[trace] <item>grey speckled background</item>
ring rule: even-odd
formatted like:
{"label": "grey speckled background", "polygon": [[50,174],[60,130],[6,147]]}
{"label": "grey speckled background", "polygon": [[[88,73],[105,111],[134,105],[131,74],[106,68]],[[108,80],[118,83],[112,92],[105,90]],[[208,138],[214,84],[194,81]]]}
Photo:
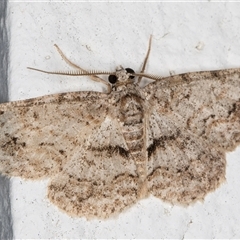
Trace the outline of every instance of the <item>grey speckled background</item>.
{"label": "grey speckled background", "polygon": [[[0,20],[1,24],[0,33],[0,41],[1,45],[0,50],[0,72],[1,70],[0,79],[0,102],[6,102],[8,99],[8,85],[7,81],[8,77],[8,62],[9,40],[7,28],[7,22],[6,18],[7,14],[7,9],[8,1],[0,1]],[[9,179],[8,179],[0,175],[0,239],[13,239],[12,223],[11,212],[11,207],[9,193]]]}

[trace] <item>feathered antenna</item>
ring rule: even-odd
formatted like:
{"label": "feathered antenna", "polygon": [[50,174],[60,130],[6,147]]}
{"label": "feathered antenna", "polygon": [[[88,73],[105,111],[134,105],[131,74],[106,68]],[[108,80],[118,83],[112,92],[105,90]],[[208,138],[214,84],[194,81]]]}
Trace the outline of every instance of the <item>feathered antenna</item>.
{"label": "feathered antenna", "polygon": [[[61,56],[66,63],[72,67],[78,69],[75,71],[48,71],[30,67],[28,67],[28,69],[41,72],[43,73],[59,75],[74,76],[89,76],[92,80],[96,82],[100,82],[106,85],[108,89],[108,92],[111,92],[112,86],[113,85],[96,75],[107,75],[116,76],[117,74],[117,69],[116,72],[102,71],[91,70],[89,71],[84,69],[70,61],[64,54],[58,46],[58,45],[54,44],[54,45]],[[157,75],[148,74],[144,73],[147,62],[150,52],[151,48],[152,36],[151,34],[149,41],[148,50],[140,73],[136,73],[132,70],[133,71],[127,73],[129,77],[135,77],[133,76],[139,77],[138,82],[139,84],[142,78],[143,77],[148,78],[154,80],[158,80],[162,79],[162,77]]]}

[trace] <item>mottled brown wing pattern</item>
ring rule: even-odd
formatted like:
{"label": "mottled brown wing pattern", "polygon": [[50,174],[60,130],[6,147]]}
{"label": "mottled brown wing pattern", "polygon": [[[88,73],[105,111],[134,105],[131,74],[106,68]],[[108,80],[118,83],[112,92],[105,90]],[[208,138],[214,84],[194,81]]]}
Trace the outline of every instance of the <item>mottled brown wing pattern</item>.
{"label": "mottled brown wing pattern", "polygon": [[[15,176],[21,176],[28,179],[32,178],[34,179],[43,177],[47,177],[59,171],[62,167],[67,156],[75,149],[78,144],[82,144],[81,139],[95,126],[100,124],[106,115],[107,107],[99,104],[93,104],[90,102],[100,98],[100,94],[93,95],[85,93],[75,93],[73,94],[63,94],[53,95],[32,99],[10,103],[0,105],[0,114],[1,134],[0,138],[1,152],[1,172],[8,175]],[[32,171],[26,166],[32,166]],[[86,111],[82,112],[82,108],[86,108]],[[92,127],[85,128],[88,124]],[[97,112],[96,109],[102,107]]]}
{"label": "mottled brown wing pattern", "polygon": [[107,116],[99,126],[93,129],[87,138],[87,144],[82,147],[65,165],[63,171],[52,179],[49,185],[48,196],[51,201],[69,214],[75,216],[83,216],[87,218],[106,218],[122,211],[136,202],[138,197],[138,178],[135,164],[129,153],[124,139],[121,133],[118,121],[114,118]]}
{"label": "mottled brown wing pattern", "polygon": [[138,178],[135,172],[135,166],[131,159],[124,158],[116,152],[108,152],[105,150],[100,152],[94,151],[87,151],[85,156],[81,159],[75,159],[69,162],[65,167],[63,172],[55,176],[50,182],[48,192],[48,197],[52,202],[72,216],[80,216],[88,218],[106,218],[112,215],[117,214],[134,204],[137,200],[138,182]]}
{"label": "mottled brown wing pattern", "polygon": [[54,95],[0,105],[0,123],[1,127],[0,144],[0,171],[4,174],[10,176],[18,176],[28,179],[50,178],[48,194],[49,199],[64,211],[71,215],[84,216],[88,218],[95,217],[107,217],[113,213],[117,213],[136,202],[137,196],[137,179],[134,162],[128,158],[128,151],[117,122],[109,102],[114,103],[114,98],[112,94],[105,94],[93,92],[78,92]]}
{"label": "mottled brown wing pattern", "polygon": [[148,97],[153,106],[149,113],[148,153],[149,159],[148,166],[149,180],[149,189],[152,194],[164,200],[174,203],[188,204],[197,200],[202,200],[207,193],[216,189],[225,178],[225,152],[232,150],[240,143],[240,69],[231,69],[218,71],[189,73],[173,76],[148,85],[143,90]]}

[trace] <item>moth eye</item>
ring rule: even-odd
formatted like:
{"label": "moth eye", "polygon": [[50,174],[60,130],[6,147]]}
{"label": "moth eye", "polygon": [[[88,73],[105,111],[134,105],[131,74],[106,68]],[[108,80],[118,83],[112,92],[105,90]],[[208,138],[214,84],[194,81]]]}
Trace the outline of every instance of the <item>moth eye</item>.
{"label": "moth eye", "polygon": [[[125,68],[125,69],[127,72],[128,73],[135,73],[133,69],[129,68]],[[130,76],[130,79],[134,79],[135,76]]]}
{"label": "moth eye", "polygon": [[109,75],[108,80],[111,84],[115,84],[117,81],[117,77],[114,75]]}

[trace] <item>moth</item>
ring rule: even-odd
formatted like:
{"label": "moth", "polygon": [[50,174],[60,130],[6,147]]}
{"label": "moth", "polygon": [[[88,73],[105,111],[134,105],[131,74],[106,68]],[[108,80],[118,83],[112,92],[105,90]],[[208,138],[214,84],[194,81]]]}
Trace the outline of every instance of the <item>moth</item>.
{"label": "moth", "polygon": [[[72,216],[91,218],[107,218],[118,214],[141,199],[152,195],[164,201],[186,206],[197,201],[202,201],[207,194],[215,190],[225,180],[226,160],[226,152],[234,150],[240,144],[240,68],[224,70],[187,73],[163,78],[158,76],[144,73],[151,46],[151,37],[141,73],[137,73],[128,68],[118,67],[115,72],[106,72],[88,71],[69,61],[57,45],[57,49],[64,60],[77,71],[69,72],[51,72],[30,68],[44,73],[77,76],[89,76],[92,80],[106,84],[106,92],[82,91],[50,95],[27,100],[0,104],[0,173],[10,177],[18,176],[27,179],[49,179],[48,191],[47,195],[50,201],[63,211]],[[155,80],[144,87],[139,86],[144,77]],[[98,76],[109,75],[108,82]]]}

